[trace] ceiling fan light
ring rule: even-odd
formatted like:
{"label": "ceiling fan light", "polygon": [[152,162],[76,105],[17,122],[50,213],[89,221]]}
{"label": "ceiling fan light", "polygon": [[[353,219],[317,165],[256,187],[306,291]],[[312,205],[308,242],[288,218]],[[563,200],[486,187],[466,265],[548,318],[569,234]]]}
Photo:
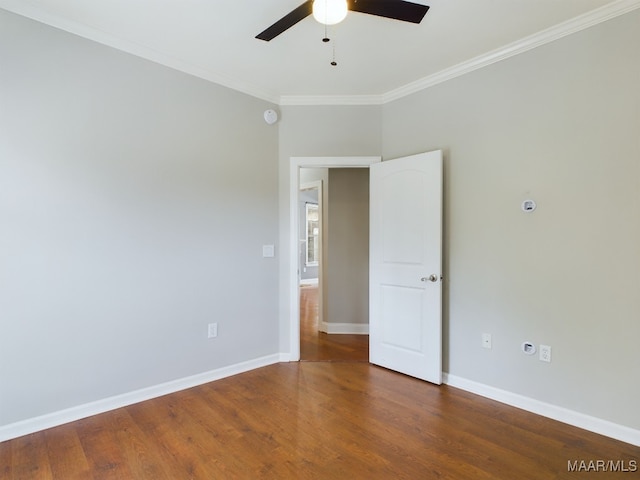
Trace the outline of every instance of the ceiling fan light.
{"label": "ceiling fan light", "polygon": [[320,23],[327,25],[333,25],[338,23],[345,19],[348,10],[347,1],[345,0],[314,0],[312,9],[314,18]]}

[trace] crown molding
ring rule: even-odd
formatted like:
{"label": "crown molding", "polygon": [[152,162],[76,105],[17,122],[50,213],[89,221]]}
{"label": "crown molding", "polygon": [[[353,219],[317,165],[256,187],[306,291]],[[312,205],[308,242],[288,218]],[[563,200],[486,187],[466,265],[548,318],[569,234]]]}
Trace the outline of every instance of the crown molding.
{"label": "crown molding", "polygon": [[452,79],[474,71],[555,41],[624,14],[628,13],[640,7],[640,0],[618,0],[609,4],[549,28],[497,49],[431,75],[391,91],[383,95],[381,103],[388,103]]}
{"label": "crown molding", "polygon": [[174,57],[137,43],[121,39],[98,29],[84,24],[55,15],[24,0],[0,0],[0,8],[19,15],[96,42],[156,63],[257,98],[276,104],[280,101],[278,95],[247,82],[221,75],[206,68],[186,62]]}
{"label": "crown molding", "polygon": [[383,99],[382,95],[302,95],[298,96],[294,95],[284,95],[280,97],[279,105],[284,106],[343,106],[366,105],[381,105]]}
{"label": "crown molding", "polygon": [[349,106],[382,105],[418,92],[557,40],[640,8],[640,0],[617,0],[611,3],[492,51],[382,94],[360,95],[278,95],[250,83],[218,74],[203,67],[191,64],[144,46],[117,38],[103,31],[55,15],[36,7],[24,0],[0,0],[0,8],[134,55],[263,100],[282,106]]}
{"label": "crown molding", "polygon": [[342,96],[281,96],[281,105],[382,105],[402,98],[498,62],[547,44],[640,8],[640,0],[617,0],[611,3],[517,41],[408,84],[380,95]]}

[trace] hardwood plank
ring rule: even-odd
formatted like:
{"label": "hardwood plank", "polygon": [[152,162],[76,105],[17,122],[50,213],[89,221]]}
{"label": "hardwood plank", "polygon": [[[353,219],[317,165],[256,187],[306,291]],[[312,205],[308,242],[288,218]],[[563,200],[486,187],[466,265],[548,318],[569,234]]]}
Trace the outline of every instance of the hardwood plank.
{"label": "hardwood plank", "polygon": [[136,405],[130,407],[131,417],[143,432],[155,440],[160,455],[167,467],[165,469],[174,478],[208,478],[209,472],[208,465],[212,460],[208,454],[207,446],[214,444],[214,436],[209,434],[193,421],[185,410],[176,405],[176,400],[183,392],[179,392],[169,397],[164,397],[152,401],[148,404]]}
{"label": "hardwood plank", "polygon": [[[273,365],[25,437],[0,444],[0,470],[3,480],[49,478],[66,480],[75,478],[178,479],[301,479],[364,478],[373,480],[395,478],[435,478],[457,480],[584,478],[584,472],[568,472],[569,460],[619,460],[640,462],[640,448],[626,444],[483,398],[448,386],[436,386],[362,362],[301,362]],[[624,472],[606,472],[597,477],[610,479],[635,477]]]}
{"label": "hardwood plank", "polygon": [[120,409],[113,412],[113,424],[117,441],[122,448],[123,453],[123,457],[130,469],[134,478],[148,478],[156,480],[171,479],[176,477],[165,473],[162,459],[159,454],[154,439],[144,434],[126,409]]}
{"label": "hardwood plank", "polygon": [[[441,396],[446,393],[446,387],[431,386],[424,396],[424,385],[414,379],[407,380],[421,387],[423,395],[412,398],[408,395],[407,402],[398,403],[396,392],[389,390],[385,392],[378,391],[370,393],[376,399],[377,409],[371,416],[403,431],[411,429],[432,448],[452,451],[457,455],[465,455],[473,465],[479,465],[488,458],[507,458],[512,465],[512,470],[518,473],[518,478],[529,478],[536,464],[527,454],[527,449],[510,449],[511,442],[504,442],[505,436],[501,436],[498,441],[494,441],[494,432],[499,429],[483,430],[484,426],[478,427],[476,421],[467,421],[467,415],[462,415],[457,411],[455,415],[447,416],[442,410]],[[425,412],[431,412],[433,417],[422,418]],[[472,473],[472,478],[480,478],[480,474],[476,471]],[[456,477],[460,479],[464,472],[458,472]],[[369,392],[363,391],[363,396],[370,397]],[[490,471],[497,467],[490,464]],[[438,403],[433,406],[434,399]]]}
{"label": "hardwood plank", "polygon": [[13,445],[15,445],[15,441],[7,441],[3,442],[0,442],[0,478],[3,479],[7,478],[8,479],[13,478],[12,469],[12,455]]}
{"label": "hardwood plank", "polygon": [[44,433],[48,455],[48,459],[51,469],[53,478],[63,478],[71,480],[83,480],[91,477],[90,471],[90,467],[78,436],[75,424],[68,424],[57,428],[46,430]]}
{"label": "hardwood plank", "polygon": [[[415,429],[416,419],[420,424],[420,419],[415,414],[423,409],[422,400],[412,403],[406,403],[400,408],[368,393],[366,388],[360,388],[368,382],[359,382],[358,375],[347,378],[336,370],[332,376],[326,377],[328,382],[340,384],[340,390],[351,393],[345,397],[350,398],[350,402],[341,402],[332,408],[332,412],[338,421],[343,421],[346,428],[340,439],[348,444],[362,445],[364,449],[373,452],[393,466],[403,464],[403,470],[413,478],[421,477],[427,472],[440,478],[463,479],[495,478],[470,463],[451,462],[450,451],[452,447],[448,438],[438,431],[434,432],[430,427]],[[406,443],[407,432],[414,434],[414,442]],[[379,477],[384,479],[393,474],[392,470]],[[446,449],[441,448],[442,441],[446,441]],[[429,455],[425,455],[425,451],[429,451]]]}
{"label": "hardwood plank", "polygon": [[12,461],[12,475],[15,480],[48,480],[53,478],[48,458],[45,438],[43,432],[39,432],[33,434],[27,435],[16,440],[13,446]]}
{"label": "hardwood plank", "polygon": [[[252,442],[254,450],[264,453],[254,461],[255,471],[260,472],[269,470],[276,474],[276,478],[295,478],[296,474],[302,478],[317,478],[321,475],[337,475],[340,470],[337,464],[340,454],[330,442],[321,439],[330,435],[326,426],[316,420],[324,415],[322,409],[313,408],[318,405],[316,398],[312,401],[302,400],[291,404],[292,395],[289,399],[281,397],[261,396],[251,398],[246,389],[236,392],[235,399],[224,391],[216,400],[220,405],[235,409],[237,417],[246,434],[244,441]],[[251,383],[252,389],[259,389],[258,376],[253,376]],[[283,414],[292,421],[286,422],[281,421]],[[241,410],[231,405],[244,405]],[[284,412],[275,417],[274,411]],[[285,462],[273,461],[284,457]],[[290,390],[295,384],[291,383],[287,386]],[[282,383],[277,388],[282,389]]]}
{"label": "hardwood plank", "polygon": [[318,331],[318,288],[314,286],[305,286],[300,288],[300,355],[301,361],[343,361],[368,362],[369,354],[369,335],[336,334],[329,334]]}
{"label": "hardwood plank", "polygon": [[89,467],[91,478],[96,480],[111,479],[130,479],[134,478],[132,469],[127,460],[118,441],[114,425],[114,411],[102,414],[78,421],[78,433]]}

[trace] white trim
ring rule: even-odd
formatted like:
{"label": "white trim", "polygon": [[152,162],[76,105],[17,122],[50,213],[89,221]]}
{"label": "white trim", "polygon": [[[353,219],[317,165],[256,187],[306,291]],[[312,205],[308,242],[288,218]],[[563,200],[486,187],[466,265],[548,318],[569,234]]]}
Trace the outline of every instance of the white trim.
{"label": "white trim", "polygon": [[0,7],[9,11],[117,49],[267,101],[284,106],[355,105],[382,105],[514,56],[625,14],[640,7],[640,0],[617,0],[567,21],[561,23],[497,49],[382,94],[358,95],[280,95],[244,81],[220,75],[206,68],[188,63],[145,46],[121,39],[100,30],[50,13],[23,0],[0,0]]}
{"label": "white trim", "polygon": [[140,44],[120,38],[94,27],[89,26],[79,22],[62,17],[30,4],[23,0],[0,0],[0,8],[73,34],[136,56],[194,76],[254,97],[276,104],[279,100],[279,96],[275,93],[248,82],[222,75],[207,68],[183,60]]}
{"label": "white trim", "polygon": [[605,420],[514,393],[443,372],[443,383],[487,398],[577,427],[634,445],[640,446],[640,430],[635,429]]}
{"label": "white trim", "polygon": [[[365,156],[361,157],[290,157],[289,174],[289,242],[288,288],[289,302],[289,311],[290,361],[300,361],[300,323],[299,314],[300,308],[299,304],[298,257],[298,199],[300,186],[299,173],[300,168],[367,168],[371,165],[382,161],[380,156]],[[282,265],[283,271],[287,271],[287,265]],[[284,256],[281,256],[283,263],[287,260]]]}
{"label": "white trim", "polygon": [[228,366],[146,388],[51,413],[0,427],[0,442],[64,424],[95,415],[183,390],[273,364],[285,361],[286,355],[280,354],[274,354]]}
{"label": "white trim", "polygon": [[346,334],[365,335],[369,335],[369,324],[345,323],[335,323],[321,322],[321,331],[330,334]]}
{"label": "white trim", "polygon": [[280,353],[279,356],[279,362],[282,363],[286,363],[291,362],[291,355],[288,353]]}
{"label": "white trim", "polygon": [[[373,164],[381,162],[381,157],[377,156],[341,156],[339,157],[291,157],[291,162],[300,168],[368,168]],[[298,179],[296,183],[300,182]]]}
{"label": "white trim", "polygon": [[280,105],[378,105],[385,104],[466,74],[549,43],[630,12],[640,7],[640,0],[618,0],[611,3],[499,48],[395,89],[380,95],[328,96],[281,96]]}
{"label": "white trim", "polygon": [[464,62],[391,91],[383,95],[382,103],[387,103],[490,65],[560,39],[629,12],[640,7],[640,0],[618,0],[611,3],[559,24]]}
{"label": "white trim", "polygon": [[384,101],[384,95],[282,95],[280,99],[279,105],[284,106],[352,106],[375,105],[381,105]]}

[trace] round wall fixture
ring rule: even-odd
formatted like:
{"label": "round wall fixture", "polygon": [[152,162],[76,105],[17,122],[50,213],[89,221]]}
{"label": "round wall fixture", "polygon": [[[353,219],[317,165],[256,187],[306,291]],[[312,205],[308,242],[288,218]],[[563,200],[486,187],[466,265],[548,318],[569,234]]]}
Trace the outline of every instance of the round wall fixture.
{"label": "round wall fixture", "polygon": [[531,199],[528,199],[523,201],[521,205],[522,211],[526,213],[530,213],[534,211],[535,210],[537,206],[535,201]]}
{"label": "round wall fixture", "polygon": [[264,118],[266,123],[270,125],[271,125],[275,124],[278,120],[278,114],[275,110],[271,109],[269,109],[264,112]]}

